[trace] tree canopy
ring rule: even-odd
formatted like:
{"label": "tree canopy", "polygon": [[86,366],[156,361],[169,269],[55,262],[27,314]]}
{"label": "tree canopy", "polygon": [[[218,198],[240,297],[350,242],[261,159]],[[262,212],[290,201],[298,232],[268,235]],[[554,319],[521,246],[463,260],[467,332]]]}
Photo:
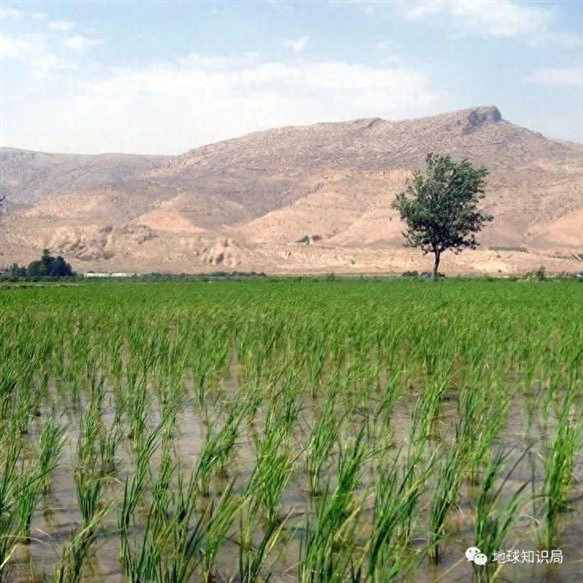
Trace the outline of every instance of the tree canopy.
{"label": "tree canopy", "polygon": [[32,262],[26,267],[13,264],[10,269],[10,274],[15,277],[69,277],[74,275],[71,265],[65,261],[63,257],[59,256],[55,257],[50,255],[49,250],[45,249],[40,259]]}
{"label": "tree canopy", "polygon": [[437,277],[442,253],[448,250],[458,253],[468,248],[475,249],[479,244],[476,236],[493,217],[479,208],[480,201],[484,198],[488,169],[481,167],[475,169],[467,159],[457,162],[447,155],[438,155],[430,153],[427,157],[425,170],[416,172],[405,191],[399,194],[393,204],[406,224],[405,238],[407,246],[418,248],[424,253],[432,253],[434,257],[433,276]]}

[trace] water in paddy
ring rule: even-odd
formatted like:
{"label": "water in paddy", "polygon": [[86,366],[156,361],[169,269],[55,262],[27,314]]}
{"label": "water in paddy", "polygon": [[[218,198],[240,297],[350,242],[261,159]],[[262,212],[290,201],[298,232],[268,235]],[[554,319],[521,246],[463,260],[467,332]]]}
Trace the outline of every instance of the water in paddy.
{"label": "water in paddy", "polygon": [[[18,544],[12,558],[9,582],[47,581],[59,562],[65,543],[78,531],[82,522],[74,480],[81,415],[87,405],[82,402],[77,406],[68,405],[63,408],[61,421],[67,428],[67,445],[60,463],[53,473],[49,492],[43,496],[33,518],[30,544]],[[543,501],[539,497],[544,481],[544,445],[557,427],[539,414],[537,407],[528,408],[528,401],[538,399],[534,390],[528,397],[518,393],[514,397],[502,431],[492,445],[510,452],[503,476],[497,483],[503,488],[502,501],[506,501],[524,484],[528,484],[521,497],[519,516],[506,537],[503,550],[538,550],[537,535],[542,526],[537,521]],[[283,493],[280,512],[289,515],[283,533],[266,562],[274,583],[297,581],[300,538],[307,517],[315,513],[300,452],[323,402],[308,395],[303,396],[302,408],[293,432],[293,440],[299,456],[292,478]],[[465,558],[465,550],[473,544],[476,500],[480,492],[480,483],[471,484],[466,480],[461,484],[459,500],[446,521],[447,536],[440,548],[440,562],[435,566],[424,556],[400,580],[430,583],[472,580],[476,569]],[[499,574],[499,580],[522,582],[580,582],[583,568],[583,462],[579,456],[574,468],[575,483],[570,492],[569,509],[560,515],[560,539],[557,545],[565,560],[561,566],[520,563],[507,565]],[[124,581],[120,561],[120,540],[115,506],[122,497],[125,477],[133,475],[135,458],[131,437],[125,433],[118,446],[116,469],[107,480],[103,498],[114,505],[98,530],[97,537],[83,571],[82,581]],[[216,403],[209,407],[209,416],[204,418],[194,399],[184,399],[177,417],[174,451],[186,471],[194,467],[209,427],[221,417],[220,399],[236,399],[239,388],[239,367],[234,358],[226,376],[218,384]],[[265,418],[264,411],[260,410],[253,424],[242,427],[225,475],[213,481],[210,499],[201,501],[201,507],[221,494],[228,480],[235,479],[234,494],[242,494],[254,468],[257,439],[261,437]],[[406,446],[418,392],[413,390],[407,398],[402,395],[395,402],[391,417],[389,447],[376,456],[390,458]],[[449,391],[442,396],[437,417],[431,428],[430,448],[451,441],[459,414],[457,392]],[[219,552],[212,583],[236,581],[239,556],[238,528],[232,528]],[[367,530],[372,520],[375,475],[371,464],[366,465],[356,494],[363,496],[360,520],[361,532],[355,534],[356,543],[366,544]],[[421,549],[426,543],[427,522],[432,490],[430,477],[428,486],[421,496],[412,547]],[[343,436],[355,435],[375,407],[374,398],[351,415],[343,429]],[[104,422],[110,426],[115,421],[115,405],[112,392],[106,391],[102,413]],[[143,504],[137,511],[138,522],[132,533],[137,546],[144,534],[148,506]],[[325,467],[323,480],[336,480],[338,449],[334,448]],[[43,419],[50,411],[42,408],[26,439],[38,440]],[[149,415],[150,430],[158,423],[161,414],[152,400]],[[264,521],[258,516],[254,526],[257,541],[264,529]],[[158,450],[150,463],[155,476],[161,461]],[[53,388],[55,401],[60,397]]]}

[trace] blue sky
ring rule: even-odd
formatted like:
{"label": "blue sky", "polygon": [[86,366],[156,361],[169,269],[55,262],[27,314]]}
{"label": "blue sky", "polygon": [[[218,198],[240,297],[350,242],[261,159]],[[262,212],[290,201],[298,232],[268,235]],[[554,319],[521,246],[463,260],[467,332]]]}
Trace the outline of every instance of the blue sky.
{"label": "blue sky", "polygon": [[95,153],[107,152],[180,153],[200,145],[275,126],[370,117],[401,119],[480,105],[498,104],[506,119],[557,138],[583,142],[583,2],[579,0],[533,1],[507,0],[241,0],[0,0],[0,145],[49,151]]}

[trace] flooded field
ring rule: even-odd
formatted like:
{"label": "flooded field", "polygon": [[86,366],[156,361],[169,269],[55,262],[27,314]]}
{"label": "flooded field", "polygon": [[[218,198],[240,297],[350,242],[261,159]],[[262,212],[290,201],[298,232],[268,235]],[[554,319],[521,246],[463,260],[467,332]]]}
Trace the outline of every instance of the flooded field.
{"label": "flooded field", "polygon": [[93,283],[74,287],[0,288],[0,581],[118,581],[170,583],[333,582],[580,581],[583,570],[583,419],[582,414],[583,284],[575,282],[270,281],[155,283]]}

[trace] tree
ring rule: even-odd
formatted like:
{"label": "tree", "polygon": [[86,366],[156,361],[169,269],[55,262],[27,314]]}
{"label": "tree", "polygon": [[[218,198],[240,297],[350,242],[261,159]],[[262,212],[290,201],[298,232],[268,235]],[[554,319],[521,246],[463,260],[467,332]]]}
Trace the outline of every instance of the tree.
{"label": "tree", "polygon": [[71,265],[64,260],[61,256],[55,257],[51,256],[49,250],[44,249],[40,260],[37,260],[30,263],[26,271],[27,276],[32,277],[66,277],[74,275]]}
{"label": "tree", "polygon": [[23,266],[19,266],[17,263],[13,263],[10,267],[9,269],[9,273],[11,277],[26,277],[27,273],[27,269]]}
{"label": "tree", "polygon": [[406,246],[420,248],[424,254],[430,253],[434,254],[433,279],[437,279],[441,256],[445,251],[450,250],[457,254],[467,248],[474,249],[479,245],[476,236],[485,224],[493,220],[492,216],[479,209],[479,203],[483,199],[488,171],[484,168],[474,168],[468,160],[455,161],[449,156],[430,153],[427,157],[425,170],[416,172],[406,191],[399,194],[393,204],[408,227],[403,234],[406,240]]}
{"label": "tree", "polygon": [[53,277],[65,277],[72,276],[73,272],[70,264],[67,263],[62,256],[57,256],[52,263],[49,269],[49,275]]}

